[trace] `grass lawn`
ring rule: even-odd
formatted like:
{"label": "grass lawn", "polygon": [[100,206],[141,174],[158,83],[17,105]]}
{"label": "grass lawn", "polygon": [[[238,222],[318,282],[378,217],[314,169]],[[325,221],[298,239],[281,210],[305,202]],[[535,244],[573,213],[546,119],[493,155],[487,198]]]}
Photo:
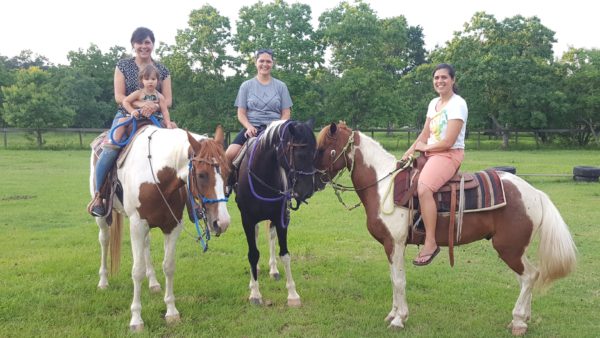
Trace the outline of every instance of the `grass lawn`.
{"label": "grass lawn", "polygon": [[[167,326],[162,318],[165,308],[162,294],[150,294],[145,283],[142,295],[142,316],[145,322],[145,336],[268,337],[290,336],[295,337],[510,337],[507,327],[519,290],[514,274],[500,261],[490,243],[483,241],[455,248],[455,268],[449,268],[446,248],[427,268],[416,268],[409,261],[417,254],[417,247],[409,246],[406,251],[407,294],[410,316],[404,331],[389,331],[383,320],[391,308],[391,286],[387,261],[383,249],[368,233],[362,207],[348,213],[337,200],[331,187],[309,199],[309,205],[292,214],[289,237],[293,273],[303,304],[301,308],[287,308],[285,282],[268,279],[266,231],[261,232],[261,291],[269,306],[257,307],[247,303],[249,271],[246,255],[247,249],[238,211],[233,200],[228,203],[233,222],[227,232],[209,242],[209,251],[203,254],[200,247],[188,233],[195,233],[193,226],[188,220],[178,242],[175,294],[182,321],[176,326]],[[132,295],[131,256],[127,226],[124,233],[122,268],[119,274],[110,278],[109,290],[97,291],[99,260],[98,232],[94,220],[84,211],[89,200],[88,181],[89,152],[76,150],[62,151],[0,150],[0,269],[0,337],[54,336],[69,337],[127,336]],[[578,183],[565,176],[524,176],[530,183],[550,196],[569,226],[578,248],[578,266],[575,273],[557,282],[544,294],[535,291],[528,337],[597,337],[600,330],[600,183]],[[516,166],[518,174],[571,174],[575,165],[600,166],[598,151],[575,150],[513,151],[508,152],[467,150],[463,171],[472,171],[500,165]],[[152,252],[159,279],[165,285],[161,269],[162,252],[162,233],[152,230]],[[354,193],[344,193],[348,205],[358,200]]]}

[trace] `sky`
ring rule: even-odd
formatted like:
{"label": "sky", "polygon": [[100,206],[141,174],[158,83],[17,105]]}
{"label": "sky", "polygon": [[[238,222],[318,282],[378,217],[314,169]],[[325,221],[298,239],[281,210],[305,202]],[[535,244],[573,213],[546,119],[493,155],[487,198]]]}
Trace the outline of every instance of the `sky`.
{"label": "sky", "polygon": [[[131,34],[136,27],[143,26],[153,29],[157,42],[173,44],[177,31],[188,27],[187,21],[192,10],[201,8],[205,3],[217,8],[220,14],[229,18],[233,29],[240,8],[258,2],[257,0],[169,0],[165,1],[151,0],[142,1],[114,0],[93,1],[85,0],[6,0],[0,6],[3,15],[0,21],[0,56],[12,57],[27,49],[36,54],[47,57],[52,64],[68,64],[67,55],[69,51],[87,50],[94,43],[104,52],[117,45],[129,48]],[[432,0],[425,1],[384,0],[366,1],[380,18],[404,16],[410,26],[422,26],[426,49],[431,50],[437,45],[442,46],[451,39],[455,31],[462,31],[465,23],[469,22],[476,12],[483,11],[494,16],[498,21],[517,15],[528,17],[537,16],[544,26],[555,32],[554,54],[557,58],[570,47],[583,48],[600,48],[596,11],[591,8],[592,0],[555,1],[543,0]],[[313,26],[317,26],[320,14],[337,6],[341,0],[287,0],[287,4],[300,3],[310,5],[312,12]]]}

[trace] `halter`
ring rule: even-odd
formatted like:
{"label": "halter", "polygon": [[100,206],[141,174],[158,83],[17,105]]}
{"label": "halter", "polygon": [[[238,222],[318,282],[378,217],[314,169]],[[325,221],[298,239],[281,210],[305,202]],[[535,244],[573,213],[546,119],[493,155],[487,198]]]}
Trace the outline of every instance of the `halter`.
{"label": "halter", "polygon": [[[203,248],[203,252],[207,251],[208,247],[206,241],[210,240],[210,232],[206,212],[206,204],[210,204],[223,202],[227,202],[229,198],[215,199],[211,199],[206,197],[199,192],[200,191],[196,177],[196,172],[192,162],[198,162],[207,164],[215,168],[218,174],[220,174],[220,165],[213,159],[210,161],[204,158],[197,158],[193,152],[189,158],[188,169],[187,192],[189,201],[192,209],[192,213],[198,236],[197,240],[200,242]],[[205,226],[206,242],[204,242],[202,231],[199,223],[199,218],[203,221]],[[192,186],[198,193],[194,195],[192,191]]]}
{"label": "halter", "polygon": [[[347,186],[337,183],[341,178],[345,170],[349,171],[351,177],[353,174],[355,161],[352,158],[350,165],[350,169],[348,169],[348,157],[346,156],[350,149],[354,146],[354,141],[355,131],[352,130],[347,142],[340,153],[335,158],[327,169],[321,170],[316,170],[322,175],[327,177],[328,181],[327,182],[322,180],[323,183],[331,185],[340,203],[349,211],[354,209],[361,205],[361,201],[352,206],[348,206],[343,200],[341,194],[347,191],[353,191],[358,192],[369,188],[378,184],[385,179],[391,176],[394,177],[397,173],[406,169],[412,164],[412,156],[406,161],[401,161],[402,165],[400,167],[393,170],[381,178],[372,183],[360,188],[356,188],[352,186]],[[329,174],[329,172],[333,171],[333,165],[343,156],[346,163],[341,170],[332,178]],[[391,185],[394,184],[392,180]]]}
{"label": "halter", "polygon": [[[275,202],[282,201],[281,216],[281,224],[286,228],[288,224],[285,221],[285,215],[288,207],[295,211],[299,208],[300,202],[294,207],[291,205],[292,195],[297,179],[298,175],[314,175],[316,171],[314,170],[310,172],[295,169],[293,158],[293,153],[295,148],[308,146],[304,143],[294,143],[289,141],[285,145],[283,136],[291,121],[287,120],[279,130],[279,143],[276,147],[278,158],[282,158],[283,161],[279,160],[280,164],[282,161],[286,172],[285,177],[288,183],[288,189],[283,191],[271,186],[258,177],[258,175],[251,170],[254,159],[255,153],[259,143],[259,139],[255,142],[251,151],[248,163],[248,180],[250,189],[253,196],[257,199],[264,202]],[[255,189],[253,179],[257,181],[263,186],[280,196],[274,197],[270,197],[260,196]],[[288,158],[287,153],[290,153],[291,161]],[[258,137],[262,137],[262,133]]]}
{"label": "halter", "polygon": [[[209,199],[199,193],[197,182],[195,179],[195,169],[193,166],[193,161],[206,163],[216,168],[218,174],[220,172],[220,168],[218,164],[214,159],[210,161],[204,158],[197,158],[193,152],[192,153],[189,158],[188,167],[187,193],[192,209],[192,213],[198,236],[196,239],[199,241],[205,253],[208,249],[207,242],[210,238],[210,231],[208,225],[206,214],[206,209],[205,205],[208,204],[223,202],[227,202],[228,198],[220,199]],[[158,130],[154,130],[148,137],[148,159],[155,186],[176,223],[181,224],[181,223],[177,218],[158,184],[152,164],[152,157],[150,149],[152,135]],[[190,177],[194,177],[193,187],[195,187],[199,194],[195,195],[191,192],[192,181]],[[199,219],[203,220],[205,227],[205,235],[203,235],[202,230],[199,224]],[[200,208],[197,201],[197,200],[201,201]]]}

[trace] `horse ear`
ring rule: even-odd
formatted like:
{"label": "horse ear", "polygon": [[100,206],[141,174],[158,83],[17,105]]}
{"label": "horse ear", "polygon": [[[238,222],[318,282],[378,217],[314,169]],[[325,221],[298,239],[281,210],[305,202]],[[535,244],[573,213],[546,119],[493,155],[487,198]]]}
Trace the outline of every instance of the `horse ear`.
{"label": "horse ear", "polygon": [[337,127],[336,123],[332,122],[330,125],[329,130],[329,135],[332,136],[336,133],[337,129]]}
{"label": "horse ear", "polygon": [[194,153],[198,153],[200,148],[201,147],[199,142],[186,130],[187,135],[189,143],[192,148],[194,152]]}
{"label": "horse ear", "polygon": [[309,129],[314,129],[315,122],[315,118],[313,117],[312,117],[310,119],[306,121],[306,124],[311,128]]}
{"label": "horse ear", "polygon": [[221,124],[218,124],[215,131],[214,138],[214,139],[219,145],[224,146],[224,132],[223,128]]}

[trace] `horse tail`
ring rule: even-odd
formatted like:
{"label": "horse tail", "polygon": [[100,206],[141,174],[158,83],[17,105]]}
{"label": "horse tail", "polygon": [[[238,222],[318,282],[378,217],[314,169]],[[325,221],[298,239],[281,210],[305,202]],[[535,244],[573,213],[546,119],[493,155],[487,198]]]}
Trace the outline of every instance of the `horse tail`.
{"label": "horse tail", "polygon": [[122,230],[123,226],[123,216],[119,213],[113,210],[112,214],[113,220],[112,224],[110,227],[110,241],[109,245],[110,251],[110,275],[116,275],[120,269],[121,255]]}
{"label": "horse tail", "polygon": [[554,280],[564,277],[573,271],[576,265],[576,253],[577,249],[566,224],[556,207],[547,195],[543,192],[539,191],[541,200],[541,206],[543,211],[541,224],[539,228],[540,240],[538,251],[539,263],[539,275],[535,286],[542,288],[547,286]]}

